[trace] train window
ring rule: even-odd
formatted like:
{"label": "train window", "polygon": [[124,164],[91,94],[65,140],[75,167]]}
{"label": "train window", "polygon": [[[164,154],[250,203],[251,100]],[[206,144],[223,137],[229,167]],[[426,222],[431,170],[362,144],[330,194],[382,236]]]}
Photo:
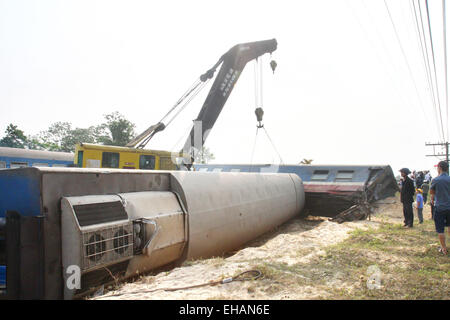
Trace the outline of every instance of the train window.
{"label": "train window", "polygon": [[102,167],[105,168],[119,168],[119,153],[107,152],[103,152],[102,157]]}
{"label": "train window", "polygon": [[11,162],[10,166],[11,168],[15,168],[28,167],[28,163],[24,162]]}
{"label": "train window", "polygon": [[6,168],[6,162],[4,161],[0,161],[0,169]]}
{"label": "train window", "polygon": [[238,169],[231,169],[230,172],[239,172],[242,170]]}
{"label": "train window", "polygon": [[329,172],[328,170],[315,170],[311,178],[311,180],[326,180],[328,178]]}
{"label": "train window", "polygon": [[222,168],[215,168],[211,171],[214,172],[222,172]]}
{"label": "train window", "polygon": [[354,171],[338,171],[335,181],[352,181],[353,177]]}
{"label": "train window", "polygon": [[141,169],[147,169],[151,170],[155,169],[155,156],[149,155],[142,155],[140,156],[139,167]]}
{"label": "train window", "polygon": [[33,163],[32,166],[35,167],[47,167],[50,165],[47,163]]}

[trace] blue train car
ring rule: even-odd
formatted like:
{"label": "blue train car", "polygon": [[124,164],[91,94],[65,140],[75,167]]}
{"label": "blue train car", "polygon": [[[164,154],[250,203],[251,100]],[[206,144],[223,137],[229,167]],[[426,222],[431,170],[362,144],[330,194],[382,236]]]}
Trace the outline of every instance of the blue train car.
{"label": "blue train car", "polygon": [[363,201],[371,202],[395,195],[399,190],[398,185],[390,165],[300,165],[248,164],[194,164],[194,169],[198,171],[211,172],[262,172],[285,173],[296,173],[302,180],[304,185],[306,200],[305,208],[315,215],[332,217],[349,208],[356,203]]}
{"label": "blue train car", "polygon": [[[55,152],[4,147],[0,147],[0,169],[28,167],[65,167],[72,166],[74,161],[74,154],[62,152]],[[2,291],[5,285],[6,275],[4,264],[5,264],[5,258],[4,254],[5,250],[4,233],[4,227],[5,221],[4,217],[0,217],[0,292]],[[11,184],[11,190],[23,190],[16,185]],[[16,197],[20,194],[16,192],[12,192],[10,197]],[[8,190],[0,190],[3,192],[8,192]]]}
{"label": "blue train car", "polygon": [[29,167],[33,166],[36,167],[65,167],[73,165],[74,161],[74,154],[63,152],[56,152],[36,150],[23,149],[3,147],[0,147],[0,169],[12,168]]}

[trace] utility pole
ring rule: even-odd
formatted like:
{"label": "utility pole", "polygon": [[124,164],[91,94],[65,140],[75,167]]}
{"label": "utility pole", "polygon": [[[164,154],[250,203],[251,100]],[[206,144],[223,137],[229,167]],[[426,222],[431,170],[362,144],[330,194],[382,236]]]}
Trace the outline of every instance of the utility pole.
{"label": "utility pole", "polygon": [[[433,154],[431,155],[425,155],[428,156],[435,156],[433,157],[441,156],[445,156],[446,158],[447,163],[449,163],[449,147],[450,143],[448,142],[444,142],[440,143],[425,143],[426,146],[433,146]],[[437,153],[436,152],[435,148],[436,146],[445,147],[445,153]]]}

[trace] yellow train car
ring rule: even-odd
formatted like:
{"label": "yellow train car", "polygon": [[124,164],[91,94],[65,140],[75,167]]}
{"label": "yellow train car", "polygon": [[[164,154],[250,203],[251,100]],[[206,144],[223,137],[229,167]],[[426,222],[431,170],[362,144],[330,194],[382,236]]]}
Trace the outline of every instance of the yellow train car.
{"label": "yellow train car", "polygon": [[101,145],[84,143],[76,144],[74,164],[79,167],[92,168],[110,168],[133,169],[156,170],[176,170],[179,168],[172,159],[172,153],[167,151],[140,149],[125,147]]}

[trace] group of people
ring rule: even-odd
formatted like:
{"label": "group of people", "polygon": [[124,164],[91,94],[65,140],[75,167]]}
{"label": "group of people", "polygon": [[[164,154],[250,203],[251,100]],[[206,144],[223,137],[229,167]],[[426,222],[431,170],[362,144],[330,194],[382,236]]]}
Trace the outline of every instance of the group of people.
{"label": "group of people", "polygon": [[[431,216],[435,223],[435,227],[438,234],[440,245],[439,251],[444,254],[448,253],[445,237],[445,226],[450,237],[450,188],[449,165],[447,161],[440,161],[437,166],[439,176],[433,179],[429,172],[412,172],[407,168],[403,168],[399,170],[402,178],[400,183],[401,187],[401,201],[403,205],[404,223],[404,228],[412,228],[414,220],[413,205],[417,208],[419,223],[423,223],[423,209],[428,199],[428,193],[430,194]],[[416,195],[416,199],[414,201],[414,195]]]}

